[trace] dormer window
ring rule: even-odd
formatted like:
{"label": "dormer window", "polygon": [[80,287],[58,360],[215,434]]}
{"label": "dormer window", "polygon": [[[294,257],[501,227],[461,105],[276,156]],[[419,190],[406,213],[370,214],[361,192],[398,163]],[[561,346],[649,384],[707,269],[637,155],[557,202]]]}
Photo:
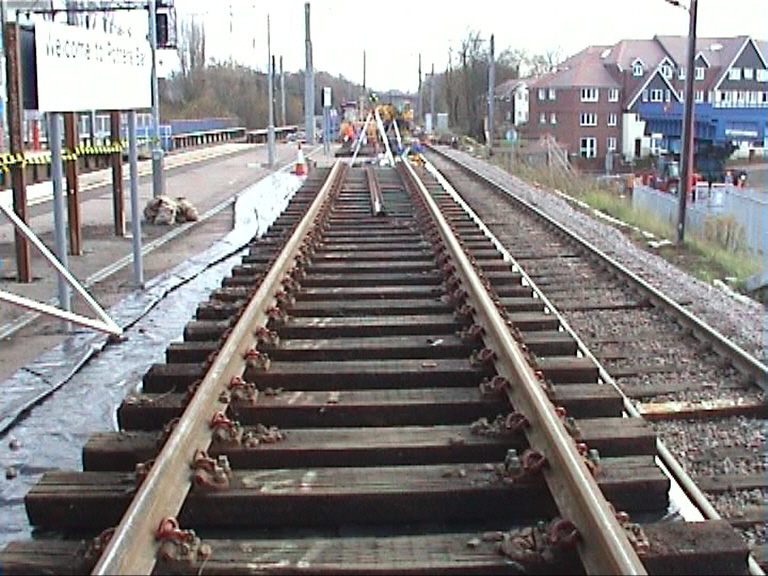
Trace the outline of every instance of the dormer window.
{"label": "dormer window", "polygon": [[737,81],[741,79],[741,69],[739,68],[733,68],[729,69],[729,80],[733,80]]}
{"label": "dormer window", "polygon": [[705,76],[705,68],[703,67],[696,67],[695,72],[695,80],[700,81],[704,80]]}
{"label": "dormer window", "polygon": [[686,76],[686,69],[683,67],[682,67],[678,69],[678,79],[681,80],[685,80]]}
{"label": "dormer window", "polygon": [[633,76],[638,77],[639,77],[643,76],[644,72],[644,68],[642,62],[636,61],[632,66]]}
{"label": "dormer window", "polygon": [[673,74],[672,66],[668,64],[664,64],[661,68],[661,70],[662,74],[665,78],[670,79],[672,78]]}

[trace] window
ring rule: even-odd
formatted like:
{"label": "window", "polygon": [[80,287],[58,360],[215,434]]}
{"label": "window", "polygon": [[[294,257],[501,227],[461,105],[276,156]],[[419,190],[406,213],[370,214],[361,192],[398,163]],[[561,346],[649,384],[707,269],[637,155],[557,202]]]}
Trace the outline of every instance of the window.
{"label": "window", "polygon": [[686,76],[686,69],[683,67],[682,67],[678,69],[678,76],[679,80],[685,80]]}
{"label": "window", "polygon": [[643,65],[641,62],[635,62],[632,67],[633,72],[633,76],[638,77],[643,76],[644,72]]}
{"label": "window", "polygon": [[581,102],[597,102],[599,98],[599,90],[596,88],[581,88]]}
{"label": "window", "polygon": [[660,89],[654,89],[650,91],[650,101],[653,102],[662,102],[663,98],[663,91]]}
{"label": "window", "polygon": [[555,113],[554,112],[550,114],[550,122],[552,125],[556,125],[557,123],[557,118]]}
{"label": "window", "polygon": [[703,67],[696,67],[695,72],[695,80],[700,81],[704,80],[705,76],[705,68]]}
{"label": "window", "polygon": [[615,151],[617,147],[617,139],[614,137],[608,137],[606,143],[606,150],[610,152]]}
{"label": "window", "polygon": [[672,67],[668,64],[664,64],[661,68],[662,75],[667,79],[671,79],[673,75],[673,71]]}
{"label": "window", "polygon": [[695,102],[700,103],[704,101],[704,91],[702,90],[696,90],[695,93]]}
{"label": "window", "polygon": [[617,89],[610,89],[609,92],[608,98],[609,102],[617,102],[619,98],[619,90]]}
{"label": "window", "polygon": [[744,68],[743,71],[743,76],[745,80],[749,80],[753,79],[753,72],[754,72],[752,68]]}
{"label": "window", "polygon": [[768,69],[758,69],[756,72],[756,79],[760,82],[768,82]]}
{"label": "window", "polygon": [[749,92],[749,101],[751,105],[756,105],[758,101],[758,93],[754,91]]}
{"label": "window", "polygon": [[508,110],[506,113],[506,120],[509,121],[511,120],[511,111]]}
{"label": "window", "polygon": [[580,118],[580,126],[597,126],[597,114],[593,113],[581,113]]}
{"label": "window", "polygon": [[541,88],[539,89],[538,90],[538,99],[541,101],[546,99],[546,89],[542,88]]}
{"label": "window", "polygon": [[596,138],[592,137],[586,137],[580,139],[580,155],[585,158],[592,158],[596,157],[597,153],[597,143]]}
{"label": "window", "polygon": [[762,101],[761,99],[762,104],[767,104],[768,102],[768,92],[762,92]]}
{"label": "window", "polygon": [[617,126],[617,114],[613,113],[607,115],[607,126]]}
{"label": "window", "polygon": [[549,91],[549,100],[556,100],[556,91],[554,88],[550,88]]}
{"label": "window", "polygon": [[741,79],[741,69],[739,68],[731,68],[729,71],[729,80],[735,80],[737,81]]}
{"label": "window", "polygon": [[644,102],[648,102],[649,98],[649,91],[646,89],[644,89],[642,95],[642,101]]}
{"label": "window", "polygon": [[546,124],[546,113],[542,113],[544,112],[540,113],[540,124]]}
{"label": "window", "polygon": [[665,101],[667,102],[671,102],[671,90],[667,89],[665,92]]}

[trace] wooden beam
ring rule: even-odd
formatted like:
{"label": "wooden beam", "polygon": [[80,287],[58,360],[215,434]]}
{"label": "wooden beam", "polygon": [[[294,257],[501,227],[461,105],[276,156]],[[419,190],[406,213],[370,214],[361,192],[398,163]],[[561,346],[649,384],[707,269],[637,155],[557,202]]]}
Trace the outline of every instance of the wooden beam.
{"label": "wooden beam", "polygon": [[[79,200],[78,169],[76,159],[65,160],[67,191],[67,197],[69,240],[69,253],[73,255],[82,255],[81,218]],[[71,154],[79,144],[78,132],[75,113],[69,112],[64,114],[65,146]]]}
{"label": "wooden beam", "polygon": [[[112,170],[113,200],[114,229],[116,236],[124,237],[126,233],[125,226],[124,196],[123,189],[123,175],[122,152],[119,150],[112,154],[110,159]],[[120,111],[110,111],[110,118],[111,142],[114,145],[121,143],[120,116]]]}
{"label": "wooden beam", "polygon": [[[22,112],[23,108],[21,91],[20,72],[19,30],[17,23],[7,23],[5,29],[5,36],[4,41],[6,57],[7,92],[8,96],[7,107],[10,147],[10,153],[23,155],[24,149]],[[22,163],[16,163],[11,168],[11,177],[13,192],[13,208],[18,217],[27,225],[28,218],[25,169]],[[16,229],[14,233],[17,268],[17,281],[29,284],[32,280],[30,245],[26,237]]]}

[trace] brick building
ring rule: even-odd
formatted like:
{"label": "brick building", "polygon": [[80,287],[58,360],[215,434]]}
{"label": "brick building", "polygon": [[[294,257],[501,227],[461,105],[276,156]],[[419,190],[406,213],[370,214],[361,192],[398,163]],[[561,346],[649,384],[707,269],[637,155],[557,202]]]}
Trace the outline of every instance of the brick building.
{"label": "brick building", "polygon": [[[663,150],[679,152],[681,143],[687,37],[657,36],[650,40],[624,40],[612,46],[591,46],[563,62],[556,72],[541,77],[530,83],[530,115],[528,138],[536,138],[549,133],[575,157],[603,159],[608,151],[620,152],[626,160]],[[746,35],[732,38],[701,38],[697,40],[694,76],[695,120],[695,135],[697,146],[732,143],[745,149],[768,146],[768,122],[765,115],[768,105],[768,42],[756,41]]]}

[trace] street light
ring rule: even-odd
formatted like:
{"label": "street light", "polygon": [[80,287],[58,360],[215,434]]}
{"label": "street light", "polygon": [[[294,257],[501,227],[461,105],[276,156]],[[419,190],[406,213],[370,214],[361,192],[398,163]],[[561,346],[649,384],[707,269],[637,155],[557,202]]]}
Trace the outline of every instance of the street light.
{"label": "street light", "polygon": [[684,241],[685,215],[687,195],[692,180],[694,143],[693,122],[694,103],[693,98],[694,69],[696,32],[697,0],[690,0],[690,5],[687,9],[677,0],[664,0],[668,3],[687,10],[690,16],[689,21],[688,52],[686,79],[685,84],[684,115],[681,154],[681,175],[679,189],[678,217],[676,243],[681,246]]}

